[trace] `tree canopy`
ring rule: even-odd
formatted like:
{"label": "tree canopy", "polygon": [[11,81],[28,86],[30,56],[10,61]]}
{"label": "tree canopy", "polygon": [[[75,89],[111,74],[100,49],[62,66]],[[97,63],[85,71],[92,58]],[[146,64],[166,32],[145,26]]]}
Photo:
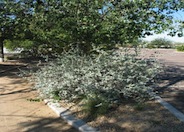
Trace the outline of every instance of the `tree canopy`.
{"label": "tree canopy", "polygon": [[90,52],[93,46],[97,47],[106,48],[112,47],[116,44],[124,45],[136,41],[137,39],[146,35],[150,35],[154,32],[159,33],[169,29],[173,34],[180,33],[177,35],[182,35],[181,29],[176,29],[171,25],[175,22],[172,14],[179,10],[184,11],[184,2],[177,0],[103,0],[69,0],[19,0],[4,0],[0,4],[0,33],[1,43],[6,39],[12,40],[15,39],[27,39],[33,42],[33,48],[45,45],[47,47],[52,48],[53,52],[60,52],[64,48],[66,49],[72,47],[70,46],[78,47],[86,52]]}

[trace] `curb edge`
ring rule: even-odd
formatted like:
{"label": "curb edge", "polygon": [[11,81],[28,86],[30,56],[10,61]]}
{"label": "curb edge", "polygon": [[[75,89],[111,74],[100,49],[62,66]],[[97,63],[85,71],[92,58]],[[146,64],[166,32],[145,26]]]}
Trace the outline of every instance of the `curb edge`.
{"label": "curb edge", "polygon": [[65,108],[60,106],[58,103],[54,103],[53,100],[45,99],[44,100],[45,104],[49,106],[58,116],[62,118],[69,124],[75,128],[82,132],[101,132],[97,130],[97,129],[90,126],[86,124],[83,120],[79,119],[78,119],[74,116],[72,114],[69,110]]}

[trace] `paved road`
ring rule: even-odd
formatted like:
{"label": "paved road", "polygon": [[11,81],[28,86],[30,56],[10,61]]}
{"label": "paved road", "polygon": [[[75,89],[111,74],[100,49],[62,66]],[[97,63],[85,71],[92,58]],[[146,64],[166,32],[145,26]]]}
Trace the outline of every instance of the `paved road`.
{"label": "paved road", "polygon": [[153,50],[148,49],[146,50],[142,50],[142,55],[147,57],[150,56],[157,58],[161,64],[163,64],[165,68],[165,70],[161,75],[159,82],[157,83],[158,87],[157,88],[161,97],[166,101],[170,103],[179,110],[184,113],[184,52],[178,52],[174,49],[151,49]]}
{"label": "paved road", "polygon": [[[4,73],[0,73],[0,132],[77,132],[77,131],[61,119],[41,101],[42,102],[38,102],[30,101],[31,99],[35,99],[37,93],[31,89],[30,90],[31,84],[19,77],[14,74],[18,73],[14,70],[12,70],[12,71]],[[3,70],[2,65],[1,63],[0,65],[1,71]]]}

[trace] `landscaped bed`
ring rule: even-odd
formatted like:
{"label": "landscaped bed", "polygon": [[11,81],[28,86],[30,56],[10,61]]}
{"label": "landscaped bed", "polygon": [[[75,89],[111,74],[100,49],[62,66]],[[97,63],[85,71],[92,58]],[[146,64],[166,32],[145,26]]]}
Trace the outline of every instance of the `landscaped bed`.
{"label": "landscaped bed", "polygon": [[[154,101],[154,99],[149,99],[144,102],[136,102],[134,97],[134,101],[130,98],[123,97],[120,102],[116,103],[112,103],[108,110],[102,107],[101,111],[106,113],[105,115],[101,115],[101,113],[97,113],[98,116],[95,115],[95,112],[99,110],[95,108],[98,107],[105,102],[97,102],[100,101],[104,101],[104,97],[102,98],[93,94],[91,98],[97,97],[95,106],[92,98],[92,100],[86,100],[90,102],[86,103],[83,99],[81,104],[81,98],[74,103],[68,102],[64,102],[61,98],[60,92],[56,90],[56,91],[51,91],[52,95],[51,97],[56,99],[60,99],[63,101],[60,101],[61,105],[71,110],[77,117],[85,120],[90,125],[97,128],[101,131],[110,131],[108,132],[115,131],[115,132],[122,131],[174,131],[179,132],[184,130],[184,123],[180,122],[178,119],[162,106]],[[172,50],[164,50],[166,49],[159,50],[145,50],[145,53],[149,55],[143,54],[145,58],[150,58],[150,55],[156,56],[156,59],[162,60],[162,64],[163,63],[167,62],[166,65],[173,64],[172,61],[174,60],[173,57],[178,56],[178,53]],[[54,84],[58,82],[52,79],[54,78],[57,79],[57,75],[63,75],[61,74],[53,74],[53,77],[51,72],[53,67],[49,67],[46,71],[47,71],[45,75],[50,81],[48,87],[52,90],[52,86],[58,86]],[[168,80],[162,80],[159,85],[161,90],[162,86],[167,86],[166,81]],[[44,89],[47,91],[43,91],[50,93],[49,89]],[[91,103],[94,107],[94,109],[91,109]],[[64,69],[59,68],[60,72]],[[46,86],[43,82],[42,85]],[[164,59],[168,57],[168,60]],[[66,83],[67,84],[73,86],[73,85]],[[53,69],[54,71],[57,69]],[[41,75],[41,79],[43,79]],[[108,80],[107,83],[108,85]],[[70,82],[73,83],[75,82]],[[69,94],[71,93],[66,93]],[[106,101],[105,104],[106,106]]]}
{"label": "landscaped bed", "polygon": [[130,132],[179,132],[183,132],[184,128],[184,123],[179,121],[177,118],[166,109],[158,103],[156,103],[153,99],[152,101],[148,101],[143,104],[138,104],[134,102],[128,101],[124,101],[120,106],[116,107],[114,107],[114,109],[109,110],[107,114],[100,116],[96,118],[90,118],[90,115],[87,115],[85,112],[81,111],[81,105],[78,105],[70,103],[61,103],[61,106],[65,106],[64,107],[69,109],[75,116],[81,119],[84,119],[89,125],[94,127],[98,129],[102,132],[123,132],[121,131]]}

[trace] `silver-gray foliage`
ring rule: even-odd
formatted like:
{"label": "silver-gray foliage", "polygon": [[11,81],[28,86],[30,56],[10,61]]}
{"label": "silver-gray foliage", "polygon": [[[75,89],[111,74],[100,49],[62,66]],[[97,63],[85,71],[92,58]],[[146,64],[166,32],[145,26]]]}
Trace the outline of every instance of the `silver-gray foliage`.
{"label": "silver-gray foliage", "polygon": [[145,59],[141,59],[135,56],[130,54],[112,53],[103,52],[99,53],[96,57],[92,57],[84,55],[81,55],[76,52],[68,52],[63,54],[55,61],[44,67],[34,75],[35,87],[39,89],[41,93],[48,97],[53,97],[53,92],[58,91],[58,95],[63,99],[69,100],[73,100],[82,97],[89,97],[98,96],[106,98],[107,102],[115,101],[123,97],[127,98],[142,99],[148,97],[148,93],[151,89],[147,84],[153,79],[158,72],[159,68],[158,64],[152,61],[149,61]]}

